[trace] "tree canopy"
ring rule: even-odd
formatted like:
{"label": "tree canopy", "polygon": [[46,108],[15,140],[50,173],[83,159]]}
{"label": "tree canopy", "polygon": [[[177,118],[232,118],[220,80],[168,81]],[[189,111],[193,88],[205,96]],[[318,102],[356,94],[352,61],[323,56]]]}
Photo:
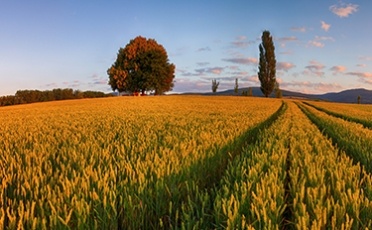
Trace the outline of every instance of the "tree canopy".
{"label": "tree canopy", "polygon": [[260,55],[259,60],[259,68],[258,77],[261,83],[261,87],[260,87],[263,94],[267,97],[272,93],[275,87],[276,81],[276,68],[275,49],[272,37],[269,31],[264,31],[262,35],[262,42],[259,46]]}
{"label": "tree canopy", "polygon": [[172,90],[174,84],[173,84],[175,65],[170,63],[169,62],[166,51],[163,46],[158,44],[154,39],[149,39],[139,36],[128,43],[124,48],[120,48],[115,62],[108,70],[109,80],[109,84],[114,91],[137,93],[153,92],[157,95]]}

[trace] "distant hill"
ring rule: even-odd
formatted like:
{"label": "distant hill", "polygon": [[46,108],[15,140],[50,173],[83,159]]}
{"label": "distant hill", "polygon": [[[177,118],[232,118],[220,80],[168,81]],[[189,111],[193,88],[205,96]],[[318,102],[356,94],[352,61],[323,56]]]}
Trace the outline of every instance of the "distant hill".
{"label": "distant hill", "polygon": [[[361,96],[361,104],[372,104],[372,90],[368,90],[361,88],[359,89],[355,89],[345,90],[340,92],[334,93],[335,92],[330,93],[320,94],[308,94],[297,92],[290,91],[286,90],[282,90],[283,97],[300,98],[325,101],[345,103],[357,103],[358,96]],[[235,95],[234,90],[230,88],[230,90],[221,91],[214,94],[210,92],[206,93],[184,93],[187,94],[191,94],[214,95]],[[263,97],[264,96],[261,91],[259,87],[251,87],[252,89],[253,96]],[[240,88],[238,94],[238,95],[242,95],[242,92],[248,90],[248,88]],[[275,95],[273,92],[269,97],[274,97]]]}

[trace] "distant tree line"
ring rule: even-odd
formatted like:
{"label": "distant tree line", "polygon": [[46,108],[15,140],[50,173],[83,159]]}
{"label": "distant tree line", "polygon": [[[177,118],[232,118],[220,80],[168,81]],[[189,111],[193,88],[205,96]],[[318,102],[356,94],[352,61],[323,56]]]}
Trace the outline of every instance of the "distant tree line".
{"label": "distant tree line", "polygon": [[68,88],[64,89],[58,88],[56,89],[43,91],[37,90],[18,90],[15,95],[3,96],[0,97],[0,106],[4,106],[24,104],[39,102],[43,102],[59,100],[77,99],[88,98],[95,98],[111,96],[111,94],[106,94],[102,92],[96,91],[85,91],[75,90]]}

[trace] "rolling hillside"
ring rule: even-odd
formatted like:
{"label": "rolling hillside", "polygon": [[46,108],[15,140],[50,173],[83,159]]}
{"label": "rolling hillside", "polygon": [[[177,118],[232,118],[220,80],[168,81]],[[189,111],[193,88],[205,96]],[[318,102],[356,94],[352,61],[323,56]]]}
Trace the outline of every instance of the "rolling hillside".
{"label": "rolling hillside", "polygon": [[[361,89],[355,89],[345,90],[340,92],[334,93],[335,92],[330,93],[320,94],[308,94],[297,92],[290,91],[286,90],[282,90],[283,96],[284,97],[304,98],[316,100],[321,100],[334,102],[347,103],[357,103],[357,99],[360,94],[361,98],[361,103],[366,104],[372,104],[372,90],[368,90],[360,88]],[[259,87],[252,87],[253,96],[264,97]],[[227,90],[215,93],[215,95],[233,95],[235,94],[233,89]],[[247,90],[249,88],[240,88],[238,95],[242,94],[243,90]],[[205,95],[213,95],[213,93],[202,93]],[[270,96],[274,98],[274,93]]]}

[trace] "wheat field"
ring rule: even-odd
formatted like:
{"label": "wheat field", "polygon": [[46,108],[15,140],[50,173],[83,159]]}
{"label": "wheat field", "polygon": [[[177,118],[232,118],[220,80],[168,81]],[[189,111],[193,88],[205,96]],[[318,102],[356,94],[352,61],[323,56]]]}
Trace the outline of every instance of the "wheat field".
{"label": "wheat field", "polygon": [[38,103],[0,108],[0,225],[5,229],[281,229],[285,228],[302,229],[367,229],[372,227],[372,152],[372,130],[362,122],[370,122],[372,107],[361,105],[345,105],[332,103],[332,107],[321,103],[247,97],[217,96],[151,96],[145,97],[119,97]]}

